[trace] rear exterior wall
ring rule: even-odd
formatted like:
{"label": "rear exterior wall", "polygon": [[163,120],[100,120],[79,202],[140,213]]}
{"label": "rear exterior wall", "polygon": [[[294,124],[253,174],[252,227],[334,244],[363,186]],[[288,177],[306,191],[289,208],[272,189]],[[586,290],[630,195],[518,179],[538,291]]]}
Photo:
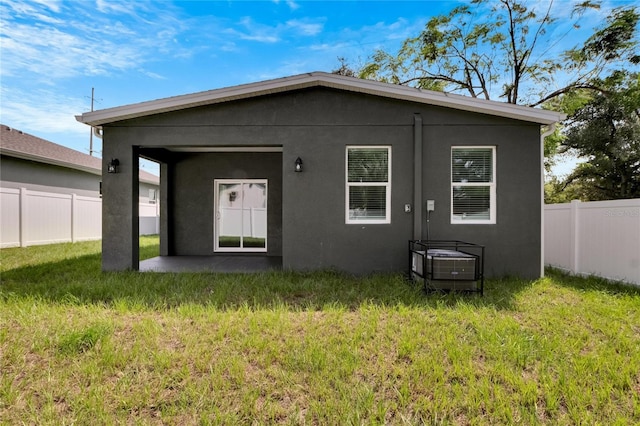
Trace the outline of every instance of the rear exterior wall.
{"label": "rear exterior wall", "polygon": [[[422,204],[428,199],[435,199],[436,209],[432,214],[429,229],[431,238],[465,240],[486,246],[486,269],[489,276],[510,274],[530,278],[539,276],[541,269],[541,175],[540,132],[539,125],[462,111],[324,88],[314,88],[195,108],[104,125],[104,158],[120,158],[124,175],[105,175],[105,189],[114,196],[105,195],[106,209],[103,218],[114,232],[105,246],[103,269],[136,269],[134,248],[128,247],[127,226],[117,228],[116,223],[126,224],[132,206],[118,206],[124,197],[133,195],[131,180],[138,151],[171,147],[190,148],[190,153],[168,151],[159,160],[168,174],[162,180],[161,193],[167,190],[167,218],[162,222],[167,229],[160,233],[171,239],[169,254],[212,255],[213,179],[229,177],[235,172],[252,179],[268,174],[278,185],[269,187],[269,209],[279,200],[281,209],[269,222],[269,238],[276,243],[269,254],[282,255],[284,268],[297,270],[336,269],[358,274],[406,270],[408,264],[407,241],[413,237],[413,214],[420,215],[423,225],[422,238],[427,239],[425,205],[413,206],[412,213],[405,213],[404,204],[413,204],[414,165],[421,163],[414,158],[414,114],[422,116]],[[450,224],[450,160],[451,146],[488,145],[497,147],[497,223],[493,225]],[[345,224],[345,161],[347,145],[374,145],[391,146],[391,223],[380,225]],[[281,149],[281,153],[248,153],[223,156],[218,153],[195,152],[207,147],[267,147]],[[297,156],[304,160],[304,172],[294,173],[294,163]],[[193,192],[198,184],[207,195],[203,197]]]}

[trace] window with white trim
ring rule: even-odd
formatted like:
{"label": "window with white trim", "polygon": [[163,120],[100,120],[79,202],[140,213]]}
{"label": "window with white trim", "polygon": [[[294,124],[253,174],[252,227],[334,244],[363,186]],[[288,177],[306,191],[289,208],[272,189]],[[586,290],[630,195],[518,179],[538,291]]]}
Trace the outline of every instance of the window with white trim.
{"label": "window with white trim", "polygon": [[365,223],[374,224],[381,224],[390,223],[391,178],[391,146],[347,146],[346,153],[346,223],[352,223],[361,224]]}
{"label": "window with white trim", "polygon": [[452,147],[451,152],[451,224],[461,223],[470,224],[496,224],[496,181],[495,177],[496,163],[496,146],[462,146],[460,147]]}

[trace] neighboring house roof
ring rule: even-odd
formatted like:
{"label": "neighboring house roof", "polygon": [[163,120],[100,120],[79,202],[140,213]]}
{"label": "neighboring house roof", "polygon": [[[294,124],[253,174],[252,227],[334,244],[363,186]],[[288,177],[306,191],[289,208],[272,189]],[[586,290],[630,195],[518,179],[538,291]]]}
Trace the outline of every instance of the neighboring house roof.
{"label": "neighboring house roof", "polygon": [[78,121],[95,127],[118,121],[201,106],[314,87],[325,87],[439,106],[509,118],[541,124],[550,124],[563,120],[564,114],[540,109],[446,93],[419,89],[411,87],[320,72],[313,72],[294,76],[173,97],[89,112],[75,117]]}
{"label": "neighboring house roof", "polygon": [[[4,155],[78,170],[98,175],[102,175],[102,160],[100,159],[46,140],[23,132],[5,125],[0,125],[0,154]],[[140,180],[146,183],[155,184],[159,184],[159,178],[152,174],[144,171],[140,171]]]}

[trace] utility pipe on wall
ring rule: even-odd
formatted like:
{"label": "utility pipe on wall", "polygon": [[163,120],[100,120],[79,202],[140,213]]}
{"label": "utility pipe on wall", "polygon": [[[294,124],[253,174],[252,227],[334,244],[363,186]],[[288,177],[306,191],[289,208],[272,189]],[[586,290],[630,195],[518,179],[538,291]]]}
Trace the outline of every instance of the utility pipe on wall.
{"label": "utility pipe on wall", "polygon": [[544,249],[545,243],[545,224],[544,217],[545,213],[544,190],[545,178],[544,155],[544,142],[546,138],[555,132],[557,123],[553,122],[546,131],[541,134],[540,144],[541,166],[541,240],[540,238],[541,244],[540,252],[541,258],[541,266],[540,277],[544,277],[545,263],[545,253]]}
{"label": "utility pipe on wall", "polygon": [[413,231],[413,240],[422,240],[422,216],[424,208],[422,199],[423,181],[422,171],[423,167],[423,160],[422,153],[423,149],[422,144],[422,127],[423,123],[421,115],[415,112],[414,117],[414,199],[413,216],[414,220]]}

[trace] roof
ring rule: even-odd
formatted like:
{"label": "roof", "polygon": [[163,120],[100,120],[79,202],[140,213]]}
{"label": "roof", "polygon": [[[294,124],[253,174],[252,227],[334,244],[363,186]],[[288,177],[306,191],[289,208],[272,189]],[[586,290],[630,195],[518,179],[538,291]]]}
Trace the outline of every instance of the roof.
{"label": "roof", "polygon": [[113,122],[201,106],[314,87],[325,87],[409,101],[509,118],[546,125],[563,120],[565,115],[557,112],[458,95],[420,89],[411,87],[320,72],[314,72],[305,74],[178,96],[88,112],[75,117],[78,121],[96,127]]}
{"label": "roof", "polygon": [[[46,140],[26,133],[20,130],[14,129],[5,125],[0,125],[0,153],[4,155],[78,170],[98,175],[102,175],[102,160],[100,159]],[[140,170],[140,180],[147,183],[155,184],[159,184],[159,178],[153,174]]]}

